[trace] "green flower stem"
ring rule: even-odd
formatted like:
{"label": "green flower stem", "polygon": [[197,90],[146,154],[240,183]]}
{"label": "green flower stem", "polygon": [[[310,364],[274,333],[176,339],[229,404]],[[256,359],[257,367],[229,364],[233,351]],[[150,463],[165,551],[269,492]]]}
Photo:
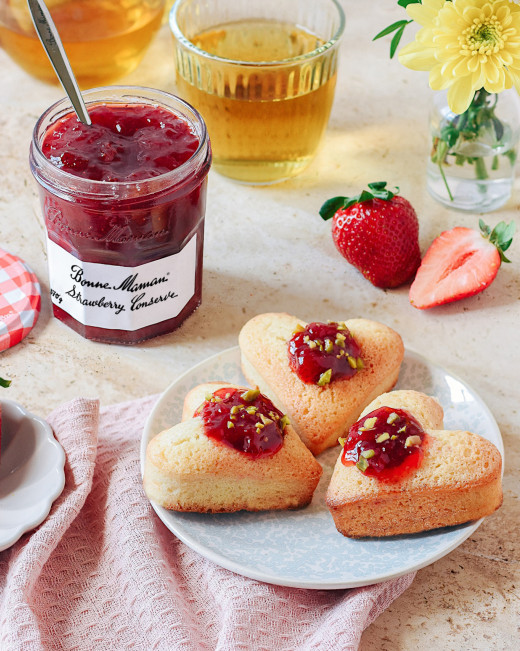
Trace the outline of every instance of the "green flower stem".
{"label": "green flower stem", "polygon": [[484,159],[481,157],[477,157],[473,160],[475,160],[475,164],[476,178],[479,180],[484,180],[489,178]]}
{"label": "green flower stem", "polygon": [[438,165],[440,172],[442,178],[448,194],[450,201],[453,201],[454,199],[450,189],[444,172],[443,165],[442,161],[439,161]]}

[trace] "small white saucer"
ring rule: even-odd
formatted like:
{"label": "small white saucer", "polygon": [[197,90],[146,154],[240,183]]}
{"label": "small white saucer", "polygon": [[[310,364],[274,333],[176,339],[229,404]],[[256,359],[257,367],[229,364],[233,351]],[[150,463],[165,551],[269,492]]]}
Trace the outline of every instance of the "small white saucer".
{"label": "small white saucer", "polygon": [[0,463],[0,551],[12,546],[23,534],[40,524],[47,516],[55,499],[61,494],[65,484],[64,464],[65,454],[62,447],[56,440],[48,423],[30,413],[20,405],[12,401],[2,399],[2,433]]}

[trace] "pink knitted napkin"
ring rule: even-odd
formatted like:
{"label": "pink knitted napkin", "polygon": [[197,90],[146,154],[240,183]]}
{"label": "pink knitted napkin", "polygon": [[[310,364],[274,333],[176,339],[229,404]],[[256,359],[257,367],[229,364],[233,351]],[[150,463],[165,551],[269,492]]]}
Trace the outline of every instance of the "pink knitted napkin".
{"label": "pink knitted napkin", "polygon": [[269,585],[240,576],[211,563],[180,542],[159,520],[142,491],[139,462],[139,444],[144,421],[156,398],[152,397],[99,410],[98,401],[77,399],[55,410],[48,419],[67,454],[65,490],[53,506],[48,519],[34,531],[26,534],[12,547],[0,553],[0,649],[10,651],[115,649],[158,650],[294,650],[357,649],[363,630],[412,583],[413,574],[376,585],[350,590],[306,590]]}

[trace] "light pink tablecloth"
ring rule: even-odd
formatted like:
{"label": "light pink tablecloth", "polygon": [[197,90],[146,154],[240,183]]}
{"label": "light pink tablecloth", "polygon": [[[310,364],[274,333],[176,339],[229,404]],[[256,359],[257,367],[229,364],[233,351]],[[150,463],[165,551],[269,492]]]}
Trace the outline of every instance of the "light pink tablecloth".
{"label": "light pink tablecloth", "polygon": [[66,487],[45,522],[0,555],[0,647],[2,651],[121,649],[152,650],[291,650],[357,649],[363,630],[412,583],[413,574],[377,585],[351,590],[305,590],[269,585],[234,574],[210,562],[180,542],[159,520],[142,491],[139,463],[139,444],[144,421],[156,398],[152,397],[100,410],[97,401],[78,399],[55,410],[48,419],[66,452]]}

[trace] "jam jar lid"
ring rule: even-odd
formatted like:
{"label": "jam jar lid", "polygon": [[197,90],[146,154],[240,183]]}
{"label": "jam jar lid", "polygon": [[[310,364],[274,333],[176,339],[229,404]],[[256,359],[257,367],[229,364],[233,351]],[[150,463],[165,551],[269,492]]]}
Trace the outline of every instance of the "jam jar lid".
{"label": "jam jar lid", "polygon": [[25,262],[16,256],[0,248],[0,351],[3,351],[19,343],[31,330],[37,321],[41,306],[41,294],[40,285],[36,276]]}

